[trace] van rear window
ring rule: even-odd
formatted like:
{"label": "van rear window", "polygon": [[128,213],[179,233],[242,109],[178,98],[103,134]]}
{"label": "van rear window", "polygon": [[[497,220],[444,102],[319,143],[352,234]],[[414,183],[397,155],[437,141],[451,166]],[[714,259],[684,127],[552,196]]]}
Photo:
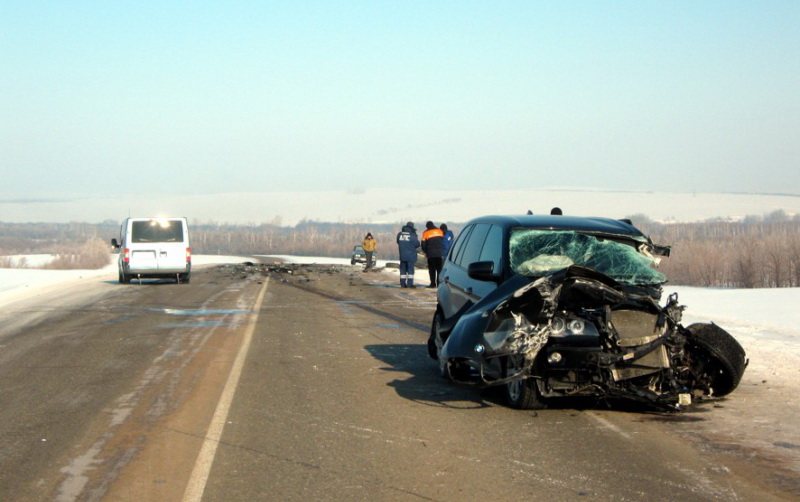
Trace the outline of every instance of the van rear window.
{"label": "van rear window", "polygon": [[155,220],[137,221],[132,222],[132,232],[131,239],[133,243],[164,242],[183,242],[183,222],[180,220]]}

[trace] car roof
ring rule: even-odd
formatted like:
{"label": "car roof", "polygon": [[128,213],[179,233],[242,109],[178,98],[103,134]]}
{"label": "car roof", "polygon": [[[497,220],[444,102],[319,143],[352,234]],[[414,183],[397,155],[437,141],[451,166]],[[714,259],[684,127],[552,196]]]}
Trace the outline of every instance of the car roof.
{"label": "car roof", "polygon": [[507,228],[514,228],[518,227],[539,229],[572,231],[633,237],[646,237],[643,233],[627,221],[600,217],[590,217],[555,215],[490,215],[472,219],[466,224],[481,223],[488,223],[498,225]]}

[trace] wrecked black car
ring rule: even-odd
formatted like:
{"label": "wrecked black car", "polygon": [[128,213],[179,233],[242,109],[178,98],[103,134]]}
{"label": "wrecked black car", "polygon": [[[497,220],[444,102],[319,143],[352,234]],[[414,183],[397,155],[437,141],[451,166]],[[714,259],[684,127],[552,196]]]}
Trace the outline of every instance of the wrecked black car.
{"label": "wrecked black car", "polygon": [[437,292],[437,306],[428,343],[429,356],[438,361],[440,373],[452,380],[481,387],[502,386],[510,407],[525,409],[543,408],[553,398],[575,396],[632,400],[671,410],[679,410],[698,400],[724,396],[736,388],[747,365],[744,350],[732,336],[714,323],[680,324],[684,308],[673,293],[660,305],[665,276],[654,267],[671,249],[656,245],[627,220],[544,215],[540,216],[489,216],[470,221],[456,240],[441,272]]}

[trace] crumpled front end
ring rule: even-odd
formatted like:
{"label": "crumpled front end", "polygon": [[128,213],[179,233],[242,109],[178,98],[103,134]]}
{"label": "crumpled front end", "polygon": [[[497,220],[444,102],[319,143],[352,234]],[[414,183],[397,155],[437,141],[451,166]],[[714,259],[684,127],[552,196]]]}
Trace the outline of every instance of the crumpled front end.
{"label": "crumpled front end", "polygon": [[737,357],[735,383],[720,383],[719,369],[712,354],[692,342],[693,333],[680,325],[683,307],[678,304],[676,295],[672,295],[663,307],[658,305],[649,291],[622,285],[591,269],[573,266],[562,271],[533,280],[511,292],[507,286],[500,288],[462,317],[445,343],[442,352],[451,379],[480,386],[502,385],[521,379],[535,379],[540,397],[578,396],[619,397],[672,406],[687,405],[695,398],[730,392],[737,385],[746,364],[743,351]]}

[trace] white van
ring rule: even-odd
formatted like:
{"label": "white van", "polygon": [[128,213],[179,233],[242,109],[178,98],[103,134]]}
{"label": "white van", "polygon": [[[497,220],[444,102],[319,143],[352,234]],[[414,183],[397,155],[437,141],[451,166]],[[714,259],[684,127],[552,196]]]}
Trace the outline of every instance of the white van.
{"label": "white van", "polygon": [[120,227],[120,242],[115,237],[110,243],[119,250],[118,266],[119,266],[119,283],[130,283],[132,278],[175,278],[177,283],[189,283],[191,268],[191,252],[187,219],[183,217],[149,218],[127,218]]}

